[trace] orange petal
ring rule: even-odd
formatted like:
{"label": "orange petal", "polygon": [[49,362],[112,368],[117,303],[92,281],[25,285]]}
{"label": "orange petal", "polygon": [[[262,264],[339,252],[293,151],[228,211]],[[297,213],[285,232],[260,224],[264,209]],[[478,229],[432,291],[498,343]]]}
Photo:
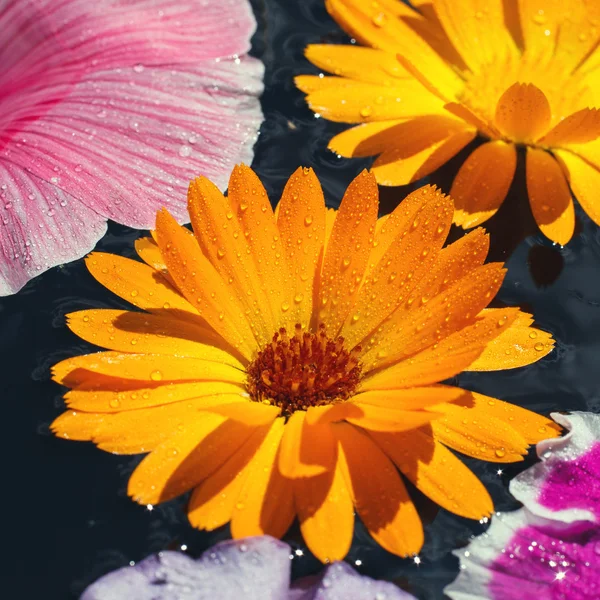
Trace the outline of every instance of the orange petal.
{"label": "orange petal", "polygon": [[172,277],[183,294],[199,313],[222,337],[247,358],[250,356],[255,345],[255,340],[242,308],[232,295],[227,283],[220,277],[206,257],[202,253],[195,239],[187,234],[184,230],[164,208],[157,215],[157,230],[159,247]]}
{"label": "orange petal", "polygon": [[325,425],[334,422],[342,421],[349,417],[361,417],[364,413],[355,403],[345,401],[332,404],[314,407],[310,407],[307,411],[306,418],[307,425]]}
{"label": "orange petal", "polygon": [[410,77],[397,61],[394,55],[381,50],[350,45],[311,44],[305,48],[305,57],[318,67],[336,75],[360,81],[388,86],[394,85],[397,79],[405,79]]}
{"label": "orange petal", "polygon": [[513,57],[517,57],[518,53],[517,48],[505,25],[504,13],[502,0],[463,0],[459,2],[452,0],[434,0],[435,11],[451,41],[465,62],[474,73],[480,72],[490,66],[502,63]]}
{"label": "orange petal", "polygon": [[95,279],[114,293],[140,309],[152,311],[161,311],[170,310],[173,316],[194,319],[198,319],[198,311],[156,270],[140,262],[110,254],[94,252],[85,259],[86,266]]}
{"label": "orange petal", "polygon": [[294,282],[287,267],[286,261],[282,259],[285,253],[271,205],[263,185],[257,175],[246,165],[238,165],[233,169],[229,182],[228,195],[234,215],[238,217],[256,265],[258,275],[267,293],[267,297],[274,317],[275,327],[295,325],[293,322],[289,323],[290,316],[288,310],[293,301],[291,292]]}
{"label": "orange petal", "polygon": [[76,411],[66,411],[51,426],[56,435],[70,439],[93,441],[100,449],[117,454],[137,454],[151,451],[180,431],[185,429],[187,423],[205,419],[199,411],[211,404],[239,401],[239,395],[223,395],[203,397],[161,406],[109,414],[105,413],[87,413]]}
{"label": "orange petal", "polygon": [[342,333],[348,347],[353,347],[377,330],[381,323],[397,309],[399,305],[409,297],[412,291],[428,268],[432,265],[447,236],[450,227],[453,209],[451,200],[434,188],[426,187],[420,190],[423,206],[405,233],[398,235],[376,266],[370,271],[361,288],[351,315],[345,324]]}
{"label": "orange petal", "polygon": [[241,384],[209,381],[189,383],[154,384],[154,387],[138,387],[128,390],[121,390],[77,389],[69,391],[64,398],[68,407],[74,410],[80,410],[89,412],[112,413],[154,407],[209,396],[227,395],[228,400],[233,395],[238,394],[241,399],[246,393],[245,387]]}
{"label": "orange petal", "polygon": [[336,337],[354,304],[354,300],[368,261],[376,224],[378,208],[378,189],[373,175],[364,170],[351,183],[345,193],[336,216],[331,235],[324,257],[319,289],[320,293],[318,312],[319,321],[325,324],[330,338]]}
{"label": "orange petal", "polygon": [[106,376],[148,383],[179,381],[226,381],[234,383],[245,383],[245,372],[221,363],[193,358],[150,354],[125,354],[108,351],[93,354],[76,356],[60,362],[52,367],[53,380],[63,385],[74,387],[93,381],[95,375]]}
{"label": "orange petal", "polygon": [[342,78],[333,78],[323,77],[320,82],[314,81],[306,100],[311,109],[325,118],[335,122],[356,123],[375,122],[402,119],[427,114],[440,114],[444,111],[442,102],[422,87],[420,83],[414,80],[399,80],[393,87],[389,87]]}
{"label": "orange petal", "polygon": [[423,543],[423,532],[420,519],[402,481],[393,464],[368,436],[351,425],[341,423],[331,426],[339,442],[340,467],[344,475],[346,483],[354,504],[363,522],[373,537],[384,549],[401,556],[405,556],[419,552]]}
{"label": "orange petal", "polygon": [[233,539],[266,534],[278,538],[282,537],[290,526],[295,516],[292,482],[281,475],[277,467],[279,447],[284,427],[284,418],[275,419],[269,433],[248,467],[248,474],[243,484],[232,514],[231,531]]}
{"label": "orange petal", "polygon": [[[516,320],[511,324],[494,339],[488,342],[481,355],[465,371],[491,371],[515,368],[531,364],[539,360],[551,352],[554,346],[554,341],[551,334],[535,328],[530,327],[531,321],[530,315],[519,311]],[[492,316],[492,318],[498,318],[504,309],[487,309],[481,312],[481,316]]]}
{"label": "orange petal", "polygon": [[487,490],[479,480],[454,454],[421,431],[414,430],[400,434],[372,432],[371,436],[380,448],[385,452],[408,479],[423,493],[442,508],[466,518],[477,519],[490,516],[493,509],[493,502]]}
{"label": "orange petal", "polygon": [[383,131],[387,130],[402,122],[401,120],[391,120],[389,121],[366,123],[350,128],[335,136],[331,139],[328,145],[329,149],[338,154],[348,158],[370,156],[370,147],[368,140],[372,137]]}
{"label": "orange petal", "polygon": [[460,406],[456,403],[446,403],[430,409],[443,414],[442,418],[432,421],[431,426],[433,438],[440,441],[451,448],[468,456],[492,462],[506,463],[522,461],[527,452],[528,445],[526,439],[509,423],[497,418],[483,407]]}
{"label": "orange petal", "polygon": [[532,212],[537,223],[543,233],[553,241],[562,245],[566,244],[572,237],[575,225],[575,216],[573,203],[570,190],[560,165],[556,161],[550,153],[540,149],[528,147],[526,157],[526,173],[527,189]]}
{"label": "orange petal", "polygon": [[456,400],[466,392],[458,388],[441,385],[424,387],[417,387],[405,389],[394,389],[381,391],[377,390],[365,391],[358,394],[353,397],[353,402],[359,405],[363,405],[368,404],[384,408],[389,408],[407,411],[414,410],[418,410],[432,405]]}
{"label": "orange petal", "polygon": [[281,444],[278,467],[281,474],[288,478],[312,477],[334,469],[336,456],[335,451],[335,444],[330,429],[327,425],[310,425],[305,421],[306,412],[298,411],[291,415],[286,425]]}
{"label": "orange petal", "polygon": [[300,527],[304,540],[315,557],[325,563],[343,559],[349,551],[353,537],[354,521],[353,503],[346,485],[340,467],[334,464],[330,471],[316,477],[295,479],[293,483],[295,503],[300,523]]}
{"label": "orange petal", "polygon": [[293,281],[292,295],[293,301],[289,310],[290,323],[310,324],[313,308],[313,295],[316,270],[322,257],[326,225],[326,211],[323,193],[318,179],[312,169],[298,168],[288,181],[284,189],[279,206],[277,224]]}
{"label": "orange petal", "polygon": [[346,421],[367,430],[393,432],[405,431],[417,428],[427,424],[433,419],[438,417],[432,413],[428,413],[424,411],[419,411],[401,410],[394,408],[369,404],[362,404],[355,402],[363,413],[363,416],[357,417],[348,417]]}
{"label": "orange petal", "polygon": [[274,421],[282,410],[278,407],[250,401],[231,403],[210,406],[205,409],[209,412],[218,414],[226,417],[231,420],[245,424],[252,427],[265,425]]}
{"label": "orange petal", "polygon": [[172,499],[191,489],[211,474],[229,458],[252,434],[253,428],[214,414],[201,414],[194,419],[184,424],[183,430],[176,430],[175,434],[152,451],[137,467],[129,480],[128,493],[134,500],[141,504],[154,504]]}
{"label": "orange petal", "polygon": [[600,136],[600,110],[593,108],[585,108],[570,115],[555,125],[539,142],[539,143],[549,147],[577,143],[584,143],[592,141],[596,139]]}
{"label": "orange petal", "polygon": [[553,421],[532,411],[511,403],[493,398],[471,391],[468,396],[461,396],[455,403],[456,407],[465,406],[472,407],[468,410],[476,410],[498,420],[506,422],[524,438],[528,444],[536,444],[545,439],[555,437],[563,430]]}
{"label": "orange petal", "polygon": [[229,353],[215,346],[224,346],[224,340],[213,331],[199,323],[191,323],[172,318],[166,314],[158,315],[119,310],[99,309],[90,309],[67,314],[67,326],[80,338],[104,348],[121,352],[161,354],[195,358],[224,363],[243,370],[244,365]]}
{"label": "orange petal", "polygon": [[598,198],[598,191],[600,188],[600,170],[592,164],[573,153],[562,150],[555,150],[554,153],[559,160],[568,180],[573,193],[584,210],[588,215],[596,224],[600,224],[600,202]]}
{"label": "orange petal", "polygon": [[193,526],[200,529],[213,530],[226,524],[231,518],[242,487],[248,475],[250,463],[264,441],[271,428],[271,424],[255,428],[252,434],[244,443],[225,463],[195,488],[192,494],[188,510],[188,518]]}
{"label": "orange petal", "polygon": [[385,151],[374,163],[372,169],[380,185],[391,186],[405,185],[418,180],[430,174],[447,162],[475,138],[476,134],[475,130],[464,130],[450,136],[407,158],[402,157],[399,153],[393,150]]}
{"label": "orange petal", "polygon": [[453,183],[450,194],[454,201],[455,205],[454,223],[465,228],[470,228],[480,224],[494,215],[505,198],[511,185],[515,173],[517,157],[516,150],[513,144],[498,140],[486,143],[476,149],[467,159],[460,169]]}
{"label": "orange petal", "polygon": [[350,79],[339,77],[323,77],[315,75],[299,75],[294,78],[294,83],[301,91],[307,94],[328,89],[338,89],[353,85],[355,84]]}
{"label": "orange petal", "polygon": [[488,118],[484,114],[457,102],[449,102],[443,106],[445,110],[473,126],[475,128],[480,132],[487,137],[492,138],[500,137],[500,133],[493,123],[489,122]]}
{"label": "orange petal", "polygon": [[[190,182],[188,194],[188,208],[195,235],[203,255],[207,258],[220,278],[228,283],[229,294],[233,294],[239,306],[243,307],[245,314],[252,315],[252,327],[257,343],[261,346],[270,341],[276,326],[275,317],[268,302],[268,296],[243,229],[243,224],[238,214],[235,219],[230,203],[213,183],[202,176]],[[260,311],[255,310],[257,305],[261,307]]]}
{"label": "orange petal", "polygon": [[[432,384],[456,375],[470,366],[482,352],[486,345],[508,327],[516,316],[518,309],[508,308],[494,314],[478,318],[474,323],[463,327],[439,342],[412,356],[401,359],[403,350],[390,351],[386,345],[387,354],[383,351],[367,363],[379,368],[383,365],[384,369],[365,379],[362,384],[362,389],[391,389]],[[390,362],[392,366],[384,366]]]}
{"label": "orange petal", "polygon": [[498,101],[495,116],[495,124],[501,132],[515,142],[534,142],[547,132],[551,121],[551,110],[549,102],[545,95],[539,88],[532,84],[515,83],[504,92]]}
{"label": "orange petal", "polygon": [[[486,307],[497,292],[504,278],[504,271],[500,263],[490,263],[475,269],[456,282],[448,289],[429,299],[427,289],[420,298],[410,294],[393,316],[380,330],[373,334],[363,356],[364,364],[371,368],[376,368],[399,361],[441,342],[451,334],[471,325],[481,310]],[[464,343],[455,348],[451,345],[446,347],[446,351],[466,349]],[[474,337],[470,335],[464,340],[477,343],[477,332],[474,332]],[[448,344],[459,342],[455,339]],[[479,346],[481,351],[484,342]]]}
{"label": "orange petal", "polygon": [[[168,278],[168,271],[161,254],[157,242],[151,237],[142,237],[134,241],[135,249],[138,255],[147,265],[160,272],[162,276]],[[172,281],[169,282],[174,285]]]}

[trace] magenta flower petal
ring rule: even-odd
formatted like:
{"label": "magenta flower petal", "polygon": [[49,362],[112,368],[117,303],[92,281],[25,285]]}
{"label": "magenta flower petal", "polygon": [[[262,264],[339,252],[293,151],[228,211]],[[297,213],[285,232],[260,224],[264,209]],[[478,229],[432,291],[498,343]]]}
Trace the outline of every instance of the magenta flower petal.
{"label": "magenta flower petal", "polygon": [[189,180],[201,173],[224,188],[233,164],[252,161],[252,149],[262,118],[258,97],[262,90],[262,63],[245,55],[255,22],[247,0],[60,0],[7,0],[0,12],[0,61],[3,66],[0,80],[0,295],[12,294],[34,276],[56,264],[77,258],[91,249],[104,231],[107,217],[136,228],[153,227],[156,210],[165,205],[181,220],[186,219],[186,191]]}
{"label": "magenta flower petal", "polygon": [[579,521],[591,521],[600,524],[600,416],[592,413],[576,412],[569,415],[553,414],[554,420],[567,429],[568,433],[562,438],[546,440],[537,444],[537,452],[541,462],[517,476],[510,484],[510,492],[533,513],[539,516],[568,523]]}
{"label": "magenta flower petal", "polygon": [[553,419],[570,431],[564,437],[540,442],[536,450],[542,461],[520,474],[510,483],[510,491],[525,505],[519,511],[494,516],[487,532],[473,540],[466,549],[455,552],[461,562],[461,570],[458,577],[444,592],[454,600],[523,600],[533,598],[553,600],[582,600],[600,597],[600,421],[600,415],[580,412],[568,415],[552,414]]}
{"label": "magenta flower petal", "polygon": [[266,536],[237,541],[225,541],[206,551],[198,561],[178,552],[164,552],[146,559],[132,567],[125,567],[103,577],[89,587],[82,596],[80,600],[172,600],[176,598],[182,600],[283,600],[287,598],[290,576],[290,550],[287,545],[270,537]]}

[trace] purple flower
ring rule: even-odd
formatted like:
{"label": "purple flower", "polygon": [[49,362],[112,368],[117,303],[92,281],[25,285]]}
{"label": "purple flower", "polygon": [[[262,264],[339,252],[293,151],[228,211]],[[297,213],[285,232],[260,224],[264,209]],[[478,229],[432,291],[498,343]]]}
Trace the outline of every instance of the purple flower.
{"label": "purple flower", "polygon": [[525,505],[514,513],[496,514],[487,532],[473,540],[468,547],[455,553],[461,561],[461,571],[457,579],[444,592],[454,600],[583,600],[600,598],[600,415],[580,412],[569,415],[553,414],[553,419],[570,431],[564,437],[540,442],[536,448],[541,461],[515,478],[509,486],[513,495]]}
{"label": "purple flower", "polygon": [[220,543],[205,552],[199,559],[195,560],[181,553],[167,551],[150,557],[131,567],[124,567],[103,577],[86,589],[80,600],[316,600],[411,600],[412,596],[390,583],[371,579],[360,575],[345,563],[334,563],[325,568],[318,576],[307,577],[290,584],[291,566],[289,546],[269,536],[262,536]]}

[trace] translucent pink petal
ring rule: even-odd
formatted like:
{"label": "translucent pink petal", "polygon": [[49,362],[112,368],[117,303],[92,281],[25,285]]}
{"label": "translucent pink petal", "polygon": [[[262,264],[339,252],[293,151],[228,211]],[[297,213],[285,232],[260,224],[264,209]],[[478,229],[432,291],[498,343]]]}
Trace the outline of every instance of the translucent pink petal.
{"label": "translucent pink petal", "polygon": [[[107,217],[130,226],[144,228],[153,226],[156,209],[166,205],[181,221],[187,219],[185,194],[189,180],[202,173],[224,188],[233,164],[252,160],[252,149],[262,117],[258,97],[262,90],[262,63],[244,55],[256,23],[246,0],[0,0],[0,178],[0,184],[12,189],[0,230],[0,294],[16,292],[29,278],[54,265],[82,256],[104,232],[103,222]],[[56,232],[33,245],[32,226]],[[68,211],[47,208],[58,196],[69,203]]]}

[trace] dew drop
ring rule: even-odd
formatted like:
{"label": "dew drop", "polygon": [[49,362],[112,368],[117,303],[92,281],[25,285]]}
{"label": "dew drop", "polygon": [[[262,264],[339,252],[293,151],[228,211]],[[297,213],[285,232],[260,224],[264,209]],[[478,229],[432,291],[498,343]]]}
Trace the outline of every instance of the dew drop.
{"label": "dew drop", "polygon": [[309,215],[307,215],[304,220],[304,222],[306,226],[310,226],[313,222],[313,217]]}
{"label": "dew drop", "polygon": [[161,381],[163,377],[161,371],[157,370],[151,372],[150,377],[152,381]]}
{"label": "dew drop", "polygon": [[366,106],[362,108],[361,108],[359,112],[361,117],[366,118],[372,115],[372,109],[370,106]]}
{"label": "dew drop", "polygon": [[502,449],[496,449],[495,454],[498,458],[503,458],[505,455],[506,454],[504,450]]}
{"label": "dew drop", "polygon": [[531,331],[529,335],[530,338],[533,339],[537,338],[537,332],[535,331]]}
{"label": "dew drop", "polygon": [[543,351],[545,346],[544,345],[544,344],[539,342],[534,345],[534,349],[539,352]]}
{"label": "dew drop", "polygon": [[380,12],[375,14],[372,18],[372,23],[377,27],[383,27],[387,20],[387,16],[384,12]]}
{"label": "dew drop", "polygon": [[288,302],[284,302],[281,304],[281,308],[282,312],[287,312],[285,311],[289,310],[290,306]]}

